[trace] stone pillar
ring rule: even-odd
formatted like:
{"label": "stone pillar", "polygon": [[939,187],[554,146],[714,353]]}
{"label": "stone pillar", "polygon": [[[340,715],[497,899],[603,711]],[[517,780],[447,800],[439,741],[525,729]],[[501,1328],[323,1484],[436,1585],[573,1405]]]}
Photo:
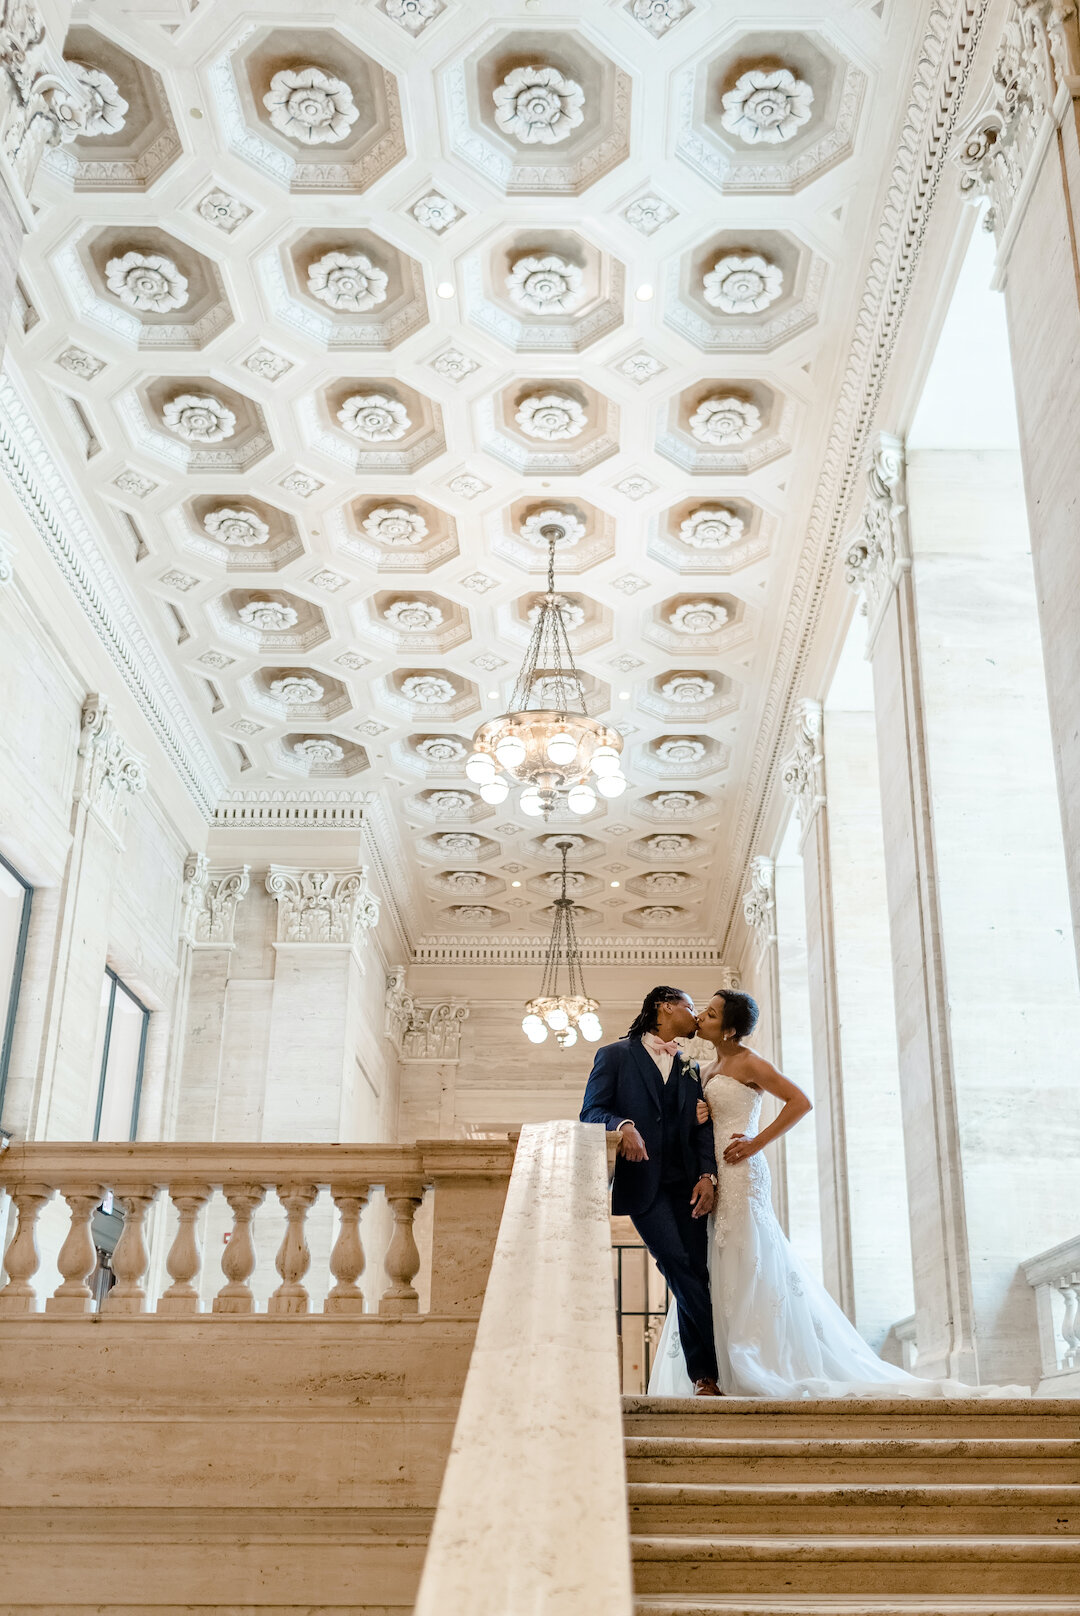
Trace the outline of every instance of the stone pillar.
{"label": "stone pillar", "polygon": [[[405,967],[399,967],[387,976],[384,1031],[403,1063],[402,1096],[411,1111],[413,1126],[399,1129],[399,1135],[421,1132],[440,1139],[456,1136],[456,1081],[459,1064],[461,1029],[470,1012],[465,999],[420,1002],[407,990]],[[425,1118],[425,1126],[418,1131],[415,1126],[418,1110]]]}
{"label": "stone pillar", "polygon": [[1080,28],[1076,6],[1065,0],[1012,0],[987,96],[955,148],[963,190],[975,200],[988,199],[998,251],[995,285],[1004,290],[1013,362],[1032,555],[1045,662],[1046,686],[1076,942],[1080,954],[1080,632],[1080,549],[1076,537],[1076,515],[1080,502],[1080,461],[1075,450],[1075,424],[1080,415],[1080,278]]}
{"label": "stone pillar", "polygon": [[[1080,1146],[1080,1109],[1068,1069],[1080,1030],[1080,1009],[1068,936],[1067,895],[1019,461],[1011,452],[923,451],[906,468],[896,439],[878,445],[864,530],[848,554],[848,574],[867,602],[882,776],[920,1372],[987,1381],[1030,1381],[1038,1376],[1038,1335],[1019,1263],[1066,1236],[1074,1205],[1067,1164]],[[1047,1153],[1039,1116],[1054,1117],[1055,1149]]]}
{"label": "stone pillar", "polygon": [[800,829],[800,846],[804,871],[807,965],[813,1057],[823,1273],[826,1284],[849,1318],[855,1318],[855,1293],[846,1174],[847,1155],[837,981],[835,926],[825,784],[825,762],[822,744],[823,712],[819,701],[804,698],[796,705],[794,746],[782,767],[783,790],[794,798]]}
{"label": "stone pillar", "polygon": [[123,847],[123,825],[131,798],[146,789],[145,762],[131,750],[113,721],[107,700],[92,694],[84,702],[72,820],[72,835],[52,977],[38,1137],[58,1139],[86,1139],[91,1131],[99,1073],[93,1070],[103,978],[108,954],[110,908]]}
{"label": "stone pillar", "polygon": [[263,1140],[326,1142],[363,1136],[354,1116],[359,1102],[357,1052],[365,1030],[360,1024],[358,980],[365,972],[363,952],[369,930],[377,924],[380,906],[366,885],[366,869],[319,870],[270,865],[265,888],[277,904],[276,953],[262,1128]]}

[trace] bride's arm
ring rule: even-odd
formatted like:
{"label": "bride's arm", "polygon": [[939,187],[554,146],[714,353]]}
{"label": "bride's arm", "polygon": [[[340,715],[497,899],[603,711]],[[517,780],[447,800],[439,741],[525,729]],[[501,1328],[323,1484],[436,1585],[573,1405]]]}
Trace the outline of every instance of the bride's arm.
{"label": "bride's arm", "polygon": [[743,1050],[737,1075],[739,1081],[757,1086],[784,1102],[781,1110],[774,1121],[752,1138],[742,1135],[734,1135],[724,1151],[724,1161],[730,1164],[744,1160],[761,1150],[772,1141],[788,1131],[812,1109],[812,1102],[806,1093],[768,1061],[748,1050]]}

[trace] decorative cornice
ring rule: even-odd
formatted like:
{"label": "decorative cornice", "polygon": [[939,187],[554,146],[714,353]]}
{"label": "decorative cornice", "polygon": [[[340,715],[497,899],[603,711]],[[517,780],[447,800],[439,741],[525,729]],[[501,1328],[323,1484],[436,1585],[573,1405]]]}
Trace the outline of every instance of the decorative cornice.
{"label": "decorative cornice", "polygon": [[867,474],[868,494],[860,529],[850,542],[844,561],[846,583],[861,596],[862,610],[867,619],[867,656],[871,655],[877,634],[899,579],[912,565],[907,519],[904,449],[902,439],[881,432],[876,439],[872,463]]}
{"label": "decorative cornice", "polygon": [[257,830],[280,830],[286,828],[312,828],[358,832],[362,827],[373,794],[321,789],[290,789],[266,787],[260,789],[236,790],[225,792],[215,806],[212,823],[214,829]]}
{"label": "decorative cornice", "polygon": [[[580,953],[583,965],[671,965],[689,968],[706,965],[724,970],[723,957],[713,940],[696,937],[678,939],[618,936],[579,938]],[[448,936],[420,937],[413,956],[414,963],[465,965],[544,965],[550,945],[550,937],[502,938],[490,934],[478,936]]]}
{"label": "decorative cornice", "polygon": [[266,890],[277,902],[277,944],[332,944],[356,946],[366,941],[366,933],[378,924],[380,904],[367,888],[365,867],[343,872],[297,868],[271,864],[266,877]]}
{"label": "decorative cornice", "polygon": [[182,898],[181,938],[193,947],[233,948],[235,917],[238,905],[249,889],[250,867],[245,865],[229,870],[211,869],[205,855],[190,853],[185,861]]}
{"label": "decorative cornice", "polygon": [[746,888],[750,857],[772,812],[792,711],[800,690],[823,598],[830,590],[837,558],[850,525],[850,509],[860,478],[877,409],[914,280],[924,238],[988,9],[985,0],[931,0],[925,35],[917,54],[914,78],[861,297],[839,397],[774,662],[774,671],[758,725],[758,738],[744,787],[720,903],[724,952],[729,950],[738,911],[737,898]]}
{"label": "decorative cornice", "polygon": [[0,466],[5,477],[159,741],[204,817],[209,820],[225,785],[219,766],[192,720],[185,699],[145,631],[125,587],[58,468],[9,372],[0,375]]}

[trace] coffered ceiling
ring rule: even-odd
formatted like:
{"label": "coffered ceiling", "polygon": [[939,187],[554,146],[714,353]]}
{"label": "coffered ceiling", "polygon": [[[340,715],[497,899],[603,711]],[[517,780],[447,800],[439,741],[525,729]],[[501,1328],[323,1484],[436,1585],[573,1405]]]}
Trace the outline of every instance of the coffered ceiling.
{"label": "coffered ceiling", "polygon": [[[347,0],[303,14],[284,1],[96,0],[80,6],[64,53],[86,73],[100,104],[93,133],[47,153],[21,276],[27,328],[11,349],[16,378],[176,678],[231,790],[273,785],[376,793],[405,853],[395,870],[420,935],[534,934],[547,928],[557,834],[569,824],[583,932],[713,937],[790,600],[925,17],[923,4],[728,0]],[[568,626],[593,714],[609,716],[624,736],[628,794],[547,826],[482,801],[462,770],[474,727],[505,707],[544,577],[546,529],[556,523]]]}

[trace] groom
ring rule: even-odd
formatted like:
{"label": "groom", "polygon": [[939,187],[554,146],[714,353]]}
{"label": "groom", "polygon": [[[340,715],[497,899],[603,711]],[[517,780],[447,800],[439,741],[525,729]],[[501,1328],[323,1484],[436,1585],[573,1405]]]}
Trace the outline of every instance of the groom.
{"label": "groom", "polygon": [[698,1028],[690,996],[673,987],[651,989],[626,1038],[598,1049],[579,1115],[582,1122],[602,1124],[619,1135],[611,1208],[616,1215],[628,1214],[676,1298],[681,1343],[696,1395],[719,1396],[707,1263],[707,1214],[712,1210],[717,1182],[712,1126],[695,1120],[701,1086],[674,1039],[694,1036]]}

